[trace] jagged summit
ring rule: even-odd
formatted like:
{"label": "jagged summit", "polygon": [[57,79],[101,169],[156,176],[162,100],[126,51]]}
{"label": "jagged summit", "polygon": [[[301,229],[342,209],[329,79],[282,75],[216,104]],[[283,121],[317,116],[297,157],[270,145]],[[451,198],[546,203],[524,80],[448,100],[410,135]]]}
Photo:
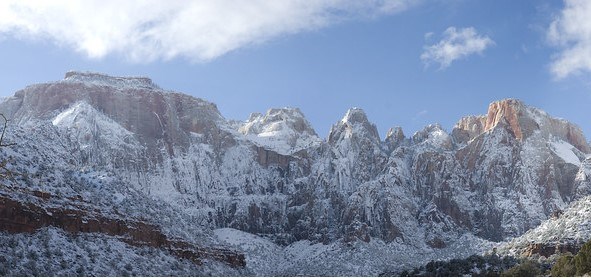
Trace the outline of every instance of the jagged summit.
{"label": "jagged summit", "polygon": [[465,143],[474,138],[483,132],[486,121],[486,116],[483,115],[479,116],[467,116],[462,118],[457,122],[453,128],[452,132],[452,136],[456,142],[461,143]]}
{"label": "jagged summit", "polygon": [[68,71],[65,75],[64,81],[69,82],[77,82],[90,83],[101,86],[126,87],[149,89],[160,89],[160,87],[153,82],[150,78],[144,77],[122,77],[112,76],[100,73],[93,72],[75,71]]}
{"label": "jagged summit", "polygon": [[525,105],[522,101],[515,99],[504,99],[490,104],[486,115],[464,117],[457,122],[453,129],[452,135],[456,143],[465,143],[486,132],[499,128],[503,128],[510,132],[515,139],[522,142],[535,134],[542,134],[545,136],[554,136],[571,144],[584,153],[590,153],[591,149],[586,141],[581,129],[577,126],[565,120],[553,117],[539,109]]}
{"label": "jagged summit", "polygon": [[244,135],[255,144],[274,151],[281,154],[290,154],[320,144],[321,140],[303,114],[300,109],[287,107],[283,108],[273,108],[268,110],[264,115],[260,113],[252,113],[247,121],[238,127],[238,131]]}
{"label": "jagged summit", "polygon": [[333,125],[329,133],[328,140],[331,144],[346,138],[350,138],[354,136],[359,137],[365,137],[373,141],[380,141],[376,125],[370,122],[369,121],[364,110],[360,108],[355,107],[348,109],[348,110],[340,121]]}
{"label": "jagged summit", "polygon": [[535,129],[539,127],[537,121],[527,112],[529,108],[524,105],[522,101],[515,99],[503,99],[489,104],[487,115],[471,116],[464,117],[457,122],[452,133],[455,135],[457,141],[462,142],[466,142],[480,134],[495,128],[500,125],[506,126],[514,135],[520,141],[527,137]]}
{"label": "jagged summit", "polygon": [[386,135],[385,142],[392,146],[392,147],[396,147],[397,146],[406,139],[403,131],[402,127],[397,126],[389,129]]}
{"label": "jagged summit", "polygon": [[505,99],[503,100],[497,101],[490,104],[488,110],[484,127],[484,131],[487,131],[501,124],[509,125],[508,126],[518,140],[522,140],[531,134],[535,129],[539,128],[539,124],[528,112],[525,105],[521,101],[514,99]]}
{"label": "jagged summit", "polygon": [[412,138],[413,142],[417,144],[421,144],[425,143],[435,147],[447,149],[451,149],[452,145],[452,141],[451,138],[446,131],[442,128],[440,124],[432,124],[427,126],[422,130],[415,133]]}
{"label": "jagged summit", "polygon": [[367,123],[369,122],[366,114],[364,110],[360,108],[354,107],[349,109],[348,109],[344,116],[341,120],[342,123]]}
{"label": "jagged summit", "polygon": [[307,133],[312,135],[316,135],[310,123],[306,120],[304,115],[299,108],[292,108],[286,107],[284,108],[273,108],[268,110],[265,115],[258,113],[252,113],[247,121],[239,130],[244,134],[258,134],[268,132],[280,131],[286,128],[290,129],[299,133]]}

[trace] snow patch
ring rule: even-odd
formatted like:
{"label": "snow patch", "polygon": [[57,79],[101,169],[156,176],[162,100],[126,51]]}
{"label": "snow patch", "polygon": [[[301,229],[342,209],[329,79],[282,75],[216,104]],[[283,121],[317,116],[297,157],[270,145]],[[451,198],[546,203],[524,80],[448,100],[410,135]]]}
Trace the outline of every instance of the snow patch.
{"label": "snow patch", "polygon": [[86,148],[96,144],[98,139],[106,146],[115,147],[123,145],[135,146],[132,143],[134,137],[133,133],[129,131],[107,116],[97,110],[89,104],[83,101],[74,104],[70,107],[53,118],[51,122],[54,126],[69,130],[75,136],[81,144],[81,148]]}
{"label": "snow patch", "polygon": [[551,148],[554,152],[557,155],[565,161],[565,162],[576,165],[580,165],[581,162],[578,157],[573,151],[575,147],[568,143],[562,140],[559,140],[561,141],[551,143]]}

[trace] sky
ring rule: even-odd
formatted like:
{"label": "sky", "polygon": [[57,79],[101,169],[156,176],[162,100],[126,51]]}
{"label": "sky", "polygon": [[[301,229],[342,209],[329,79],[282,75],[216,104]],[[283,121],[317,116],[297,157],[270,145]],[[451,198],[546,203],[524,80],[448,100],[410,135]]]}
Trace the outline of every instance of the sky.
{"label": "sky", "polygon": [[352,107],[363,108],[371,121],[376,124],[382,138],[390,127],[401,126],[407,137],[431,123],[438,123],[449,132],[462,116],[485,114],[490,102],[513,97],[580,126],[588,139],[591,135],[591,0],[559,0],[366,0],[288,0],[116,1],[112,0],[50,1],[0,1],[0,96],[8,96],[30,84],[60,80],[68,70],[92,71],[119,76],[147,76],[164,89],[181,92],[213,102],[227,119],[246,120],[251,112],[262,112],[275,107],[299,107],[321,137],[327,137],[330,128]]}

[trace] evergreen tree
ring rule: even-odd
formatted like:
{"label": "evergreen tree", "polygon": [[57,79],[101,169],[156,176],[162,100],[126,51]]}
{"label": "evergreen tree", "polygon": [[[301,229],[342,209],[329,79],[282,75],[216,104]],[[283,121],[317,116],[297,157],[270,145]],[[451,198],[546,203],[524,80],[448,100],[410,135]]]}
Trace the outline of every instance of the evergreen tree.
{"label": "evergreen tree", "polygon": [[503,273],[503,276],[510,277],[532,277],[541,275],[542,273],[539,266],[536,262],[530,260],[526,260],[520,264],[513,267]]}
{"label": "evergreen tree", "polygon": [[564,255],[563,255],[558,259],[554,265],[551,270],[551,276],[556,277],[570,277],[575,276],[577,270],[575,264],[573,255],[569,253],[568,253]]}
{"label": "evergreen tree", "polygon": [[587,241],[589,242],[585,243],[574,258],[574,260],[576,268],[576,275],[578,276],[582,276],[586,274],[591,273],[591,241]]}

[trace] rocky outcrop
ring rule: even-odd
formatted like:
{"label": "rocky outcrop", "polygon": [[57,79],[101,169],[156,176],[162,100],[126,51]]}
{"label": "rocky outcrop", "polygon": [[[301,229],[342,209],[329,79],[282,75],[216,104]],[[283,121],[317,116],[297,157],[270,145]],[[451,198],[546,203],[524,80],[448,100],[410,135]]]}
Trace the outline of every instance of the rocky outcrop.
{"label": "rocky outcrop", "polygon": [[548,258],[554,254],[557,254],[569,252],[573,254],[577,253],[584,243],[588,242],[591,237],[591,196],[586,196],[572,202],[568,207],[563,210],[557,211],[551,215],[551,217],[538,226],[524,234],[498,246],[499,254],[506,255],[516,255],[528,257],[538,255]]}
{"label": "rocky outcrop", "polygon": [[401,127],[394,127],[389,129],[386,135],[385,141],[391,151],[395,149],[401,145],[406,141],[406,137]]}
{"label": "rocky outcrop", "polygon": [[559,243],[555,244],[541,243],[532,243],[526,247],[520,255],[520,256],[525,257],[531,257],[537,255],[548,258],[555,254],[561,254],[568,253],[575,254],[579,251],[583,244],[584,243],[562,243],[564,244]]}
{"label": "rocky outcrop", "polygon": [[508,130],[513,134],[515,138],[521,141],[531,135],[532,132],[539,127],[535,120],[525,116],[526,112],[526,108],[521,101],[513,99],[506,99],[506,100],[494,102],[489,105],[488,113],[487,113],[483,131],[488,131],[496,127],[500,124],[506,125]]}
{"label": "rocky outcrop", "polygon": [[277,109],[269,109],[264,116],[263,114],[255,113],[251,114],[249,120],[242,125],[239,129],[240,132],[246,135],[251,134],[259,135],[262,133],[266,133],[288,131],[292,131],[301,136],[306,135],[317,136],[316,133],[309,122],[305,118],[302,112],[297,108],[279,108]]}
{"label": "rocky outcrop", "polygon": [[100,86],[137,88],[148,89],[160,89],[150,78],[146,77],[119,77],[111,76],[94,72],[69,71],[65,75],[64,81],[69,82],[76,82],[91,83]]}
{"label": "rocky outcrop", "polygon": [[575,195],[577,199],[582,197],[591,195],[591,157],[587,157],[582,163],[576,175],[575,182],[575,186],[576,190]]}
{"label": "rocky outcrop", "polygon": [[469,117],[464,117],[457,122],[452,131],[452,136],[457,143],[466,143],[474,138],[484,132],[484,130],[487,118],[484,116],[467,116]]}
{"label": "rocky outcrop", "polygon": [[[41,228],[51,226],[59,228],[71,233],[99,233],[117,237],[128,244],[136,246],[147,246],[165,249],[179,257],[190,260],[198,264],[202,264],[203,259],[211,259],[223,262],[233,267],[245,267],[245,256],[234,251],[217,248],[200,247],[181,240],[172,240],[162,233],[156,226],[140,221],[128,219],[117,219],[104,216],[99,210],[89,211],[77,209],[78,205],[74,202],[68,204],[64,207],[44,207],[31,203],[27,203],[13,199],[6,195],[0,195],[0,231],[11,233],[32,233]],[[51,194],[34,190],[33,195],[39,198],[42,202],[52,198]]]}
{"label": "rocky outcrop", "polygon": [[321,140],[299,109],[295,108],[282,108],[278,109],[269,109],[265,115],[258,113],[253,113],[247,121],[243,123],[238,127],[238,131],[247,137],[247,138],[258,146],[283,155],[296,155],[297,153],[306,152],[308,149],[316,147],[321,143]]}

